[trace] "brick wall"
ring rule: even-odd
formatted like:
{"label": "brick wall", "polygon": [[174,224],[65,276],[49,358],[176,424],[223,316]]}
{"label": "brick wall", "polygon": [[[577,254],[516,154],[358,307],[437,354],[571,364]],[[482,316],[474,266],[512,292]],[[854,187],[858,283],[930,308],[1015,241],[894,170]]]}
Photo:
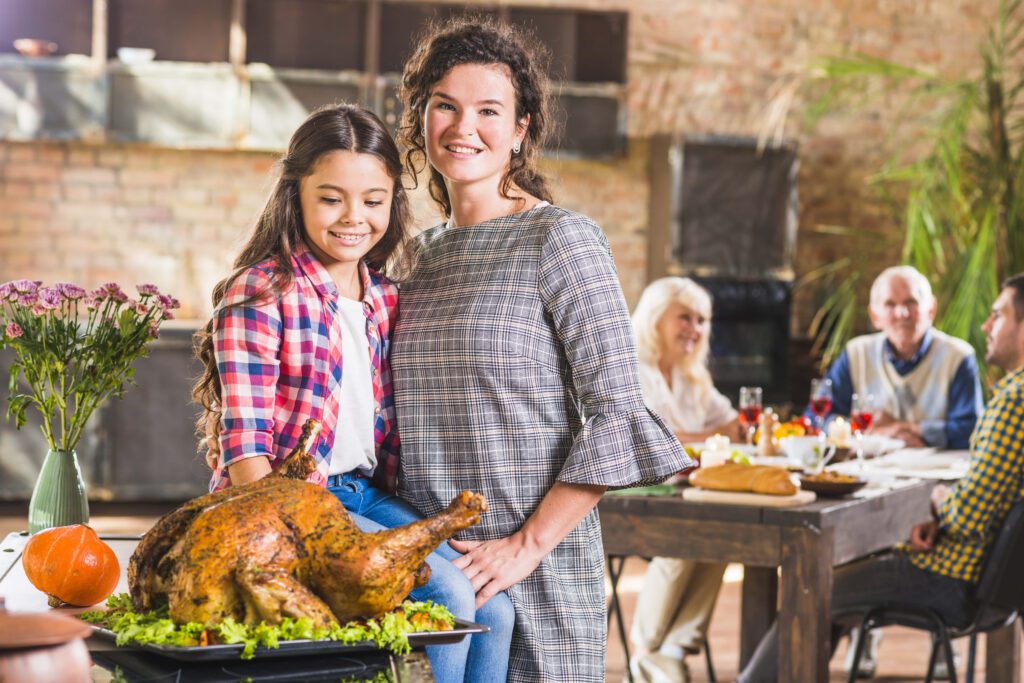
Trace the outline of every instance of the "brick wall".
{"label": "brick wall", "polygon": [[[832,0],[826,3],[807,0],[639,0],[630,3],[593,0],[572,6],[630,10],[628,107],[630,140],[625,158],[610,162],[546,161],[559,203],[593,216],[609,235],[628,302],[634,303],[646,281],[646,244],[648,231],[647,136],[660,132],[757,134],[767,102],[780,79],[803,73],[816,56],[852,50],[910,62],[948,74],[965,74],[980,67],[975,47],[997,0]],[[125,284],[153,282],[183,300],[183,317],[207,316],[210,287],[223,276],[270,189],[274,155],[157,149],[143,146],[0,142],[0,281],[17,277],[77,281],[90,286],[112,279]],[[862,182],[888,155],[885,137],[897,99],[882,100],[866,109],[830,116],[812,131],[798,125],[801,109],[797,106],[787,131],[801,144],[799,274],[841,255],[846,245],[813,232],[818,224],[837,224],[894,230],[898,228]],[[812,289],[799,294],[795,328],[804,328],[818,298]],[[420,224],[430,224],[436,217],[422,190],[413,196]]]}

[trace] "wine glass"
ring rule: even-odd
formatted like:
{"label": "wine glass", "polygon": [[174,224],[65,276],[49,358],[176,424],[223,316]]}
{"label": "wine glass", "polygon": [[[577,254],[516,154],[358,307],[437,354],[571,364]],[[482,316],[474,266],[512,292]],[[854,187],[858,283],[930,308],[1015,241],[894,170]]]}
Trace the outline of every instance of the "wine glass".
{"label": "wine glass", "polygon": [[747,443],[752,443],[754,434],[757,427],[758,420],[761,414],[763,405],[762,400],[762,388],[745,386],[740,388],[739,401],[739,420],[741,425],[745,430]]}
{"label": "wine glass", "polygon": [[875,401],[873,395],[853,393],[851,397],[851,407],[850,420],[856,447],[856,456],[861,470],[864,465],[863,442],[863,434],[870,428],[873,421],[875,409]]}
{"label": "wine glass", "polygon": [[853,393],[851,399],[851,412],[850,417],[852,429],[856,432],[865,432],[870,428],[873,421],[875,408],[873,395],[869,394],[863,394]]}
{"label": "wine glass", "polygon": [[812,379],[810,393],[810,408],[815,417],[814,422],[815,428],[822,432],[824,426],[824,419],[831,409],[833,397],[832,388],[832,383],[830,379],[825,378],[823,379]]}

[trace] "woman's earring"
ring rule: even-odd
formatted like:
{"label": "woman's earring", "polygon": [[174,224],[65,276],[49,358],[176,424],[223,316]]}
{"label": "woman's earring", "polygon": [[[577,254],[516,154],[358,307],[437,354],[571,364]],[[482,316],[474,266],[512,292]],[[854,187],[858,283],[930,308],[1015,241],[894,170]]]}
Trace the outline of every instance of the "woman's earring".
{"label": "woman's earring", "polygon": [[512,149],[513,154],[519,154],[521,150],[521,141],[516,141],[513,146]]}

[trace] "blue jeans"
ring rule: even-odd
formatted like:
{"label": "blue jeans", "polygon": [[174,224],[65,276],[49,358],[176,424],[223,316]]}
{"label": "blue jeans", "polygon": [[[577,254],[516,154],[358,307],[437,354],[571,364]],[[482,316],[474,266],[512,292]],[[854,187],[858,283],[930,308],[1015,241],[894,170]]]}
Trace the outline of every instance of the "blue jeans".
{"label": "blue jeans", "polygon": [[[482,624],[490,628],[488,633],[472,635],[455,644],[425,647],[437,683],[505,683],[507,672],[510,646],[515,616],[511,601],[504,592],[497,594],[478,610],[475,606],[475,593],[469,580],[452,561],[461,555],[444,542],[426,559],[432,573],[428,584],[413,590],[411,595],[414,600],[429,600],[446,606],[457,618]],[[424,518],[404,501],[373,487],[368,479],[351,474],[342,476],[342,483],[328,488],[343,504],[361,530],[368,532],[401,526]]]}

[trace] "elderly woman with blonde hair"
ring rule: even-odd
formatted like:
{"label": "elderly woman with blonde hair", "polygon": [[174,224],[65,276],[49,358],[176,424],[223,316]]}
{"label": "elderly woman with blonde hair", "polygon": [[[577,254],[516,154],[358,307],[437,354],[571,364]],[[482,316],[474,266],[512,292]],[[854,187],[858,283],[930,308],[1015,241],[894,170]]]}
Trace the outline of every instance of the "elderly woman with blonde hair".
{"label": "elderly woman with blonde hair", "polygon": [[[724,434],[735,440],[741,436],[737,413],[727,399],[715,389],[707,365],[712,302],[707,291],[689,278],[667,277],[652,282],[644,291],[632,317],[640,362],[640,381],[648,406],[660,415],[681,442],[698,441],[714,434]],[[726,565],[657,557],[651,562],[638,601],[630,638],[637,652],[630,664],[635,680],[653,683],[689,681],[689,675],[684,660],[685,655],[699,652],[703,645]]]}

